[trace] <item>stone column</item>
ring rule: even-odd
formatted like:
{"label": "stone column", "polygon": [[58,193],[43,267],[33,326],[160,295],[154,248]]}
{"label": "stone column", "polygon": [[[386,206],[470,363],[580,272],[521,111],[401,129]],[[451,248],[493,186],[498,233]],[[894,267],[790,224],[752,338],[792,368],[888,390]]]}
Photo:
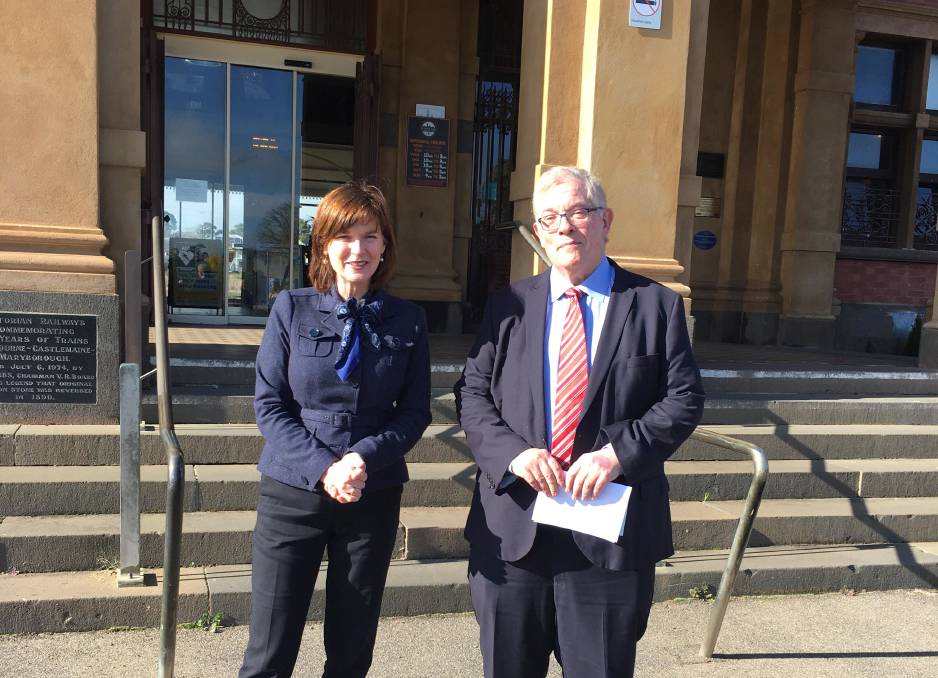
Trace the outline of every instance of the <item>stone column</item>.
{"label": "stone column", "polygon": [[752,193],[751,220],[745,290],[743,300],[744,324],[742,334],[745,343],[758,344],[776,343],[781,300],[779,282],[779,245],[784,225],[785,196],[779,191],[788,168],[788,154],[783,150],[790,147],[791,121],[791,89],[794,61],[791,48],[793,24],[792,0],[769,0],[765,18],[766,27],[759,106],[760,114]]}
{"label": "stone column", "polygon": [[[459,3],[441,3],[430,0],[410,0],[402,9],[389,7],[398,3],[384,3],[386,10],[381,31],[401,31],[401,37],[382,35],[382,44],[388,44],[385,74],[385,95],[397,100],[391,104],[396,117],[398,143],[391,159],[394,164],[394,217],[397,230],[399,256],[396,274],[390,287],[393,292],[409,299],[458,305],[462,298],[462,290],[453,265],[456,230],[454,216],[457,197],[457,182],[469,182],[469,176],[460,176],[460,169],[466,168],[457,161],[459,116],[466,111],[460,95],[467,89],[462,87],[461,44],[464,33],[461,27],[462,10]],[[450,168],[447,187],[443,188],[407,185],[403,168],[407,152],[406,140],[408,116],[414,115],[417,103],[444,106],[449,123],[450,145]],[[437,329],[455,319],[456,314],[443,312],[429,319]],[[383,103],[382,112],[389,113]]]}
{"label": "stone column", "polygon": [[[16,0],[0,3],[0,51],[4,56],[4,67],[0,71],[0,109],[6,112],[0,131],[0,239],[0,305],[4,374],[0,379],[0,422],[113,422],[117,414],[117,361],[120,332],[113,262],[101,253],[109,242],[101,228],[99,195],[99,148],[103,141],[99,133],[98,17],[96,0],[74,0],[66,4],[50,0]],[[95,386],[90,391],[52,374],[84,379]],[[27,356],[58,356],[63,359],[45,363]],[[135,216],[127,228],[138,229],[139,219]],[[17,341],[26,350],[12,353]],[[25,391],[12,395],[18,383]],[[82,366],[71,360],[81,355]]]}
{"label": "stone column", "polygon": [[834,266],[840,243],[840,220],[842,204],[842,184],[848,136],[849,114],[854,78],[855,0],[802,0],[798,62],[795,83],[795,102],[785,223],[781,246],[782,314],[778,338],[782,344],[833,347],[835,318],[832,313]]}
{"label": "stone column", "polygon": [[[683,139],[691,11],[691,2],[665,3],[661,31],[628,27],[628,3],[605,0],[551,0],[545,3],[525,3],[518,166],[511,184],[517,219],[530,223],[530,195],[539,172],[555,164],[575,164],[591,170],[604,182],[610,205],[617,213],[607,251],[620,264],[640,274],[650,276],[688,296],[690,288],[678,280],[685,268],[674,256],[680,246],[676,237],[678,203],[696,203],[699,183],[692,177],[682,183],[682,145],[674,141]],[[536,270],[526,244],[513,242],[513,278]]]}
{"label": "stone column", "polygon": [[[554,165],[577,165],[580,107],[580,92],[587,0],[546,0],[524,3],[521,68],[522,77],[520,82],[516,167],[511,179],[511,200],[514,204],[514,219],[530,226],[533,221],[531,200],[534,186],[541,173]],[[544,266],[517,231],[513,236],[511,248],[511,279],[515,280],[538,273]]]}

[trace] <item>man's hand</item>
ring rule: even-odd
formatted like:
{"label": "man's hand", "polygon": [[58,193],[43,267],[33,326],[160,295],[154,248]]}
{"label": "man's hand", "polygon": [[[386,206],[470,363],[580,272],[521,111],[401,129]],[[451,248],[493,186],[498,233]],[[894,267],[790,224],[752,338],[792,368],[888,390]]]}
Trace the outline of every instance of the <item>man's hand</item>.
{"label": "man's hand", "polygon": [[539,492],[544,492],[550,496],[556,496],[558,489],[564,485],[564,472],[558,460],[545,449],[529,448],[518,455],[511,463],[510,467],[513,473],[523,479],[534,489]]}
{"label": "man's hand", "polygon": [[329,466],[321,478],[322,485],[326,492],[339,503],[349,503],[358,501],[361,497],[361,493],[367,479],[366,464],[360,455],[354,452],[350,452]]}
{"label": "man's hand", "polygon": [[622,471],[620,463],[612,450],[602,449],[597,451],[581,455],[571,466],[566,475],[565,489],[570,492],[575,500],[586,500],[596,498],[608,482],[620,475]]}

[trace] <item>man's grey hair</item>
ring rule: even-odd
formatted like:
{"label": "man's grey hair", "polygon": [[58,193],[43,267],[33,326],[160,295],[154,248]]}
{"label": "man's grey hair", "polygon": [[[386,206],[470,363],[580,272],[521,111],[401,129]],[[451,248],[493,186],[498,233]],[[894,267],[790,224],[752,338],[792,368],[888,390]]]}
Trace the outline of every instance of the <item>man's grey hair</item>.
{"label": "man's grey hair", "polygon": [[536,218],[540,212],[539,205],[542,196],[556,185],[571,182],[579,183],[584,189],[587,199],[592,206],[606,208],[607,204],[604,190],[598,178],[594,176],[584,169],[570,166],[553,166],[541,175],[535,187],[532,199],[532,205]]}

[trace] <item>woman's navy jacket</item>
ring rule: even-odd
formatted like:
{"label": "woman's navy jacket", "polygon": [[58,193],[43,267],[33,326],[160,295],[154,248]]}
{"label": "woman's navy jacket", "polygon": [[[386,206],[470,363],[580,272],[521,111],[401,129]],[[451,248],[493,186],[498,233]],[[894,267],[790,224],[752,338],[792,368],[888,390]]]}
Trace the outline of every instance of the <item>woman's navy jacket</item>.
{"label": "woman's navy jacket", "polygon": [[413,447],[431,421],[429,350],[424,311],[419,306],[380,292],[384,303],[375,329],[383,341],[379,352],[362,345],[360,362],[348,383],[338,379],[334,364],[344,324],[333,312],[340,301],[334,289],[323,294],[311,288],[279,292],[272,308],[256,360],[255,412],[257,424],[266,441],[257,467],[264,474],[289,485],[314,491],[327,467],[350,450],[359,453],[366,463],[366,492],[401,484],[409,478],[403,456]]}

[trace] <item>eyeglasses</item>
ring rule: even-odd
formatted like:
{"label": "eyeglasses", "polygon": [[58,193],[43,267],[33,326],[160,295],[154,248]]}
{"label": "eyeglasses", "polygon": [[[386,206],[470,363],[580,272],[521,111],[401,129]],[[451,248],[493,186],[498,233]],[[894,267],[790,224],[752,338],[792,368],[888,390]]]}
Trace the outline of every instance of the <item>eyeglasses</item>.
{"label": "eyeglasses", "polygon": [[565,217],[570,224],[576,226],[584,225],[589,219],[591,213],[603,209],[602,207],[577,207],[566,212],[556,213],[553,212],[542,215],[537,221],[544,230],[549,233],[555,233],[560,227],[562,219]]}

